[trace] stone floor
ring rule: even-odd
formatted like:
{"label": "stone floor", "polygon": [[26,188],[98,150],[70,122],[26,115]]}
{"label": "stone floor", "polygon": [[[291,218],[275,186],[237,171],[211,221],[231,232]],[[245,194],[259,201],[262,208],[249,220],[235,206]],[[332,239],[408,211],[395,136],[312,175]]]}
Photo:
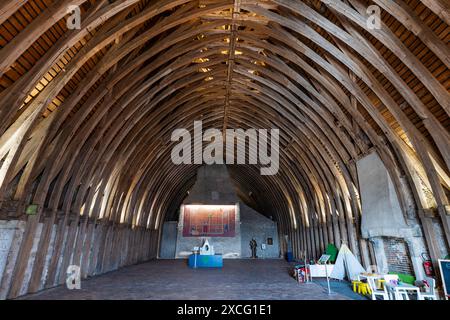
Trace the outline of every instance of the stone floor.
{"label": "stone floor", "polygon": [[299,284],[289,275],[290,265],[283,260],[224,260],[224,269],[190,269],[185,260],[157,260],[124,268],[110,273],[88,279],[82,281],[80,290],[69,290],[64,286],[54,288],[35,294],[22,297],[22,299],[120,299],[171,300],[175,299],[188,300],[220,299],[229,300],[274,300],[278,299],[289,300],[331,300],[362,299],[362,297],[352,292],[349,284],[345,282],[333,281],[331,285],[332,291],[337,293],[328,296],[326,289],[326,281],[315,279],[313,283],[305,284]]}

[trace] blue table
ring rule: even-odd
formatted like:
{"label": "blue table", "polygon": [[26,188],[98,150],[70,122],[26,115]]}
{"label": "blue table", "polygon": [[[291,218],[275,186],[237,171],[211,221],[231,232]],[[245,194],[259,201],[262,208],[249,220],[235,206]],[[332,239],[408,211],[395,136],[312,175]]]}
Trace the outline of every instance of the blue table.
{"label": "blue table", "polygon": [[192,254],[189,256],[188,263],[189,267],[193,268],[197,267],[198,268],[222,268],[223,266],[223,259],[221,254],[211,255],[206,255]]}

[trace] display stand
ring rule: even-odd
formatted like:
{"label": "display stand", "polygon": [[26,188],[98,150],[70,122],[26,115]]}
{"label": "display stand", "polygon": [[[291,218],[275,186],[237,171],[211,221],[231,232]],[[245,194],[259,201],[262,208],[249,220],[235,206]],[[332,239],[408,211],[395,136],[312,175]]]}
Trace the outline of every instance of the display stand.
{"label": "display stand", "polygon": [[318,262],[325,265],[325,269],[327,284],[327,291],[328,295],[332,295],[337,294],[331,291],[329,278],[327,265],[329,260],[331,256],[329,255],[325,255],[325,254],[321,256]]}

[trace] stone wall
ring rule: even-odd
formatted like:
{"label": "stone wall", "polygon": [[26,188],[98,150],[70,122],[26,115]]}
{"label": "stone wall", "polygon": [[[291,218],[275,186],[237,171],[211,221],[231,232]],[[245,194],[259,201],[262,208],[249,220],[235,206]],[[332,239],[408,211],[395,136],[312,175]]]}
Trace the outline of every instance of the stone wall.
{"label": "stone wall", "polygon": [[362,237],[368,239],[372,242],[378,269],[384,272],[399,272],[415,275],[417,279],[422,279],[424,275],[421,254],[427,252],[420,224],[410,213],[402,211],[394,185],[387,169],[375,151],[357,161],[358,178],[360,189],[362,213],[361,222],[361,231]]}
{"label": "stone wall", "polygon": [[204,165],[199,168],[197,172],[196,181],[194,185],[191,189],[187,198],[183,202],[183,204],[221,205],[235,205],[239,200],[235,191],[234,185],[232,184],[226,165]]}
{"label": "stone wall", "polygon": [[6,298],[8,286],[11,281],[11,278],[18,252],[25,228],[25,222],[15,220],[13,221],[0,221],[0,299],[4,299]]}
{"label": "stone wall", "polygon": [[235,237],[184,237],[183,235],[184,209],[181,207],[178,225],[176,247],[176,258],[187,258],[191,254],[194,247],[200,247],[203,243],[204,239],[208,239],[209,243],[214,246],[215,253],[223,255],[223,258],[241,258],[241,238],[239,204],[236,204],[235,225]]}
{"label": "stone wall", "polygon": [[185,258],[191,254],[193,247],[201,246],[206,238],[214,248],[215,252],[222,254],[224,258],[241,258],[241,237],[240,224],[239,201],[225,165],[204,165],[199,168],[197,172],[196,182],[189,192],[188,196],[183,202],[184,205],[236,205],[235,224],[235,237],[183,237],[184,207],[180,207],[180,214],[178,223],[176,253],[176,258]]}
{"label": "stone wall", "polygon": [[[280,258],[280,251],[278,231],[278,227],[276,222],[269,219],[242,203],[239,203],[241,220],[240,222],[241,258],[251,258],[251,252],[249,242],[254,237],[258,244],[257,253],[258,258]],[[181,234],[177,231],[177,227],[182,229],[182,225],[179,226],[177,221],[166,221],[164,225],[161,238],[161,244],[159,257],[163,259],[171,259],[175,258],[175,249],[177,238]],[[222,253],[223,247],[225,244],[223,239],[209,236],[208,240],[214,246],[216,253]],[[186,255],[191,254],[194,245],[198,247],[203,238],[195,238],[190,241],[183,241],[186,245]],[[268,245],[267,239],[272,237],[272,245]],[[266,249],[262,250],[261,244],[266,244]],[[178,254],[178,258],[184,258],[185,255]]]}
{"label": "stone wall", "polygon": [[[242,257],[245,258],[251,257],[251,249],[249,243],[252,238],[255,238],[257,245],[257,254],[258,258],[280,258],[280,252],[278,232],[277,223],[269,219],[246,205],[241,203],[240,209],[241,213],[241,229]],[[268,238],[272,238],[272,245],[268,245],[267,240]],[[262,244],[266,244],[266,248],[264,251],[261,246]]]}
{"label": "stone wall", "polygon": [[[40,239],[46,227],[50,231],[49,244],[43,262],[43,269],[36,291],[60,285],[64,285],[67,277],[66,272],[68,265],[80,266],[82,279],[87,277],[104,273],[132,264],[149,260],[156,257],[157,231],[143,228],[131,228],[124,226],[96,224],[90,222],[86,225],[79,224],[74,221],[67,225],[58,224],[48,225],[47,222],[38,224],[30,254],[27,261],[25,274],[20,284],[19,296],[30,293],[30,284],[35,268],[36,256],[42,244]],[[16,268],[17,257],[21,246],[27,222],[15,220],[5,221],[0,219],[0,299],[11,298],[9,294],[13,279],[13,273]]]}
{"label": "stone wall", "polygon": [[[216,253],[222,254],[224,258],[241,258],[251,257],[249,242],[254,236],[258,244],[258,256],[269,258],[278,258],[280,254],[279,251],[279,241],[277,228],[277,224],[252,209],[241,202],[237,196],[225,165],[205,165],[198,169],[196,182],[190,191],[188,196],[183,202],[183,204],[211,205],[236,205],[235,230],[235,237],[184,237],[183,236],[184,206],[181,206],[176,241],[176,258],[185,258],[191,254],[194,247],[200,246],[205,238],[213,245]],[[261,250],[261,244],[267,244],[267,238],[272,238],[273,244],[267,245],[265,250]],[[170,235],[163,232],[162,240],[172,238]],[[164,244],[164,249],[170,244]]]}
{"label": "stone wall", "polygon": [[409,232],[409,227],[406,223],[405,218],[400,206],[393,183],[383,163],[376,152],[375,152],[357,161],[358,176],[359,180],[362,206],[361,229],[361,233],[364,238],[383,236],[389,236],[394,237],[400,234]]}

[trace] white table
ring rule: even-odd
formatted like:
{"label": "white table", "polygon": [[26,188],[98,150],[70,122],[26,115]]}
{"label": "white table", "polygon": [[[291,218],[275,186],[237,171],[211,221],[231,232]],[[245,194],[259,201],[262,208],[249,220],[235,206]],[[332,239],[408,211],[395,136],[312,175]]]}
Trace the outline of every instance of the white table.
{"label": "white table", "polygon": [[390,282],[387,282],[383,284],[387,287],[389,295],[391,300],[394,298],[396,300],[404,300],[402,296],[402,292],[408,294],[409,292],[413,293],[417,295],[418,299],[420,299],[419,294],[420,290],[419,287],[404,283],[399,284],[394,284]]}
{"label": "white table", "polygon": [[384,279],[384,274],[366,274],[362,273],[357,276],[357,280],[360,281],[363,279],[372,278],[377,279],[375,280],[380,279]]}
{"label": "white table", "polygon": [[[360,281],[363,279],[373,279],[374,281],[374,283],[377,289],[382,289],[382,283],[379,281],[384,280],[384,274],[368,274],[362,273],[357,276],[357,280]],[[367,282],[369,282],[368,280]]]}

